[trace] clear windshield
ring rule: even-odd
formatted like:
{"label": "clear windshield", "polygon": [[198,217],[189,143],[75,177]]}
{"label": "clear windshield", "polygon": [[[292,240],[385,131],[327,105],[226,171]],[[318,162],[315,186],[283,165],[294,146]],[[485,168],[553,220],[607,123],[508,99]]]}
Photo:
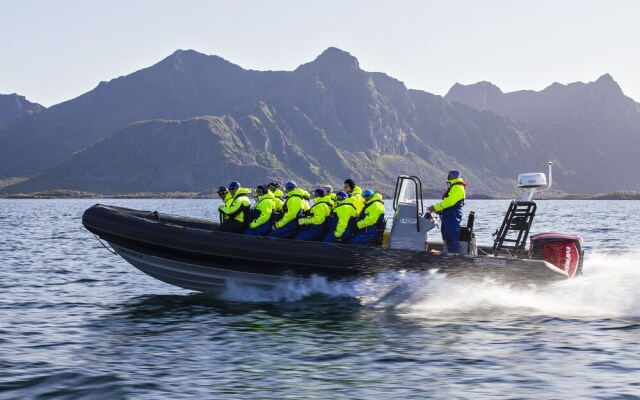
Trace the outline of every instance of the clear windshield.
{"label": "clear windshield", "polygon": [[417,199],[416,192],[416,186],[414,181],[409,179],[402,179],[400,183],[400,188],[398,198],[398,203],[408,203],[415,204]]}

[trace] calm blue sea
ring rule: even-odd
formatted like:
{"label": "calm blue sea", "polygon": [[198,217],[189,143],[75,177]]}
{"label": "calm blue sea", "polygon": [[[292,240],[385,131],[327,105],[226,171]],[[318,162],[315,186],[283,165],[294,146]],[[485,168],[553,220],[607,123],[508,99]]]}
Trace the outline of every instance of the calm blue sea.
{"label": "calm blue sea", "polygon": [[[176,288],[152,279],[105,250],[81,224],[81,213],[96,200],[0,200],[0,399],[455,399],[459,398],[554,399],[577,398],[625,399],[640,398],[640,223],[640,201],[540,201],[533,232],[556,230],[582,234],[585,240],[586,258],[583,277],[546,287],[507,287],[488,282],[465,284],[449,281],[445,276],[388,274],[338,284],[316,279],[302,285],[279,288],[271,292],[247,291],[232,287],[219,298]],[[215,219],[217,204],[214,200],[102,200],[103,203]],[[476,230],[479,243],[489,243],[506,210],[508,201],[469,200],[465,209],[476,211]]]}

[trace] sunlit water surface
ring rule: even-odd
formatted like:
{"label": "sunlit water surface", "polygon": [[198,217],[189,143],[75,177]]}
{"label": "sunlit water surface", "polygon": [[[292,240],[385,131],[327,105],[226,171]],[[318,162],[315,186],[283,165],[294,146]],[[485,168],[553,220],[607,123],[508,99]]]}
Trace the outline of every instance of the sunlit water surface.
{"label": "sunlit water surface", "polygon": [[[189,292],[152,279],[105,250],[81,224],[81,213],[96,201],[86,200],[0,200],[0,399],[58,398],[62,399],[299,398],[315,399],[526,398],[640,398],[640,274],[638,267],[640,201],[540,201],[532,232],[557,231],[580,233],[585,239],[586,258],[583,277],[544,287],[508,287],[486,282],[461,284],[441,275],[388,273],[371,278],[336,283],[317,278],[306,283],[285,285],[268,292],[230,286],[221,298]],[[217,203],[211,200],[107,200],[103,203],[176,214],[215,218]],[[476,231],[480,243],[490,243],[509,202],[469,200],[465,209],[476,211]]]}

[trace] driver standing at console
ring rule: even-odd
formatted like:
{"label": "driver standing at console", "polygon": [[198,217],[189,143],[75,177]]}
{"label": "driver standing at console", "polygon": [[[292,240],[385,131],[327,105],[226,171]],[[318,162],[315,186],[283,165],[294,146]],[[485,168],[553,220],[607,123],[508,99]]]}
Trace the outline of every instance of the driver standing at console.
{"label": "driver standing at console", "polygon": [[459,247],[460,226],[462,218],[462,208],[464,204],[466,184],[460,176],[460,171],[456,170],[452,170],[448,172],[447,182],[448,188],[444,194],[441,202],[428,207],[428,212],[435,212],[441,214],[441,230],[443,241],[446,245],[447,253],[459,253]]}

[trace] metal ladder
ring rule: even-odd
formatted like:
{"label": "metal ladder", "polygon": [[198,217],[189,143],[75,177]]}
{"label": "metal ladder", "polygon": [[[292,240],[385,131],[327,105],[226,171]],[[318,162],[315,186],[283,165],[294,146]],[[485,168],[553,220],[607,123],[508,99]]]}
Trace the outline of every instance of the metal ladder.
{"label": "metal ladder", "polygon": [[493,248],[493,254],[497,255],[501,250],[505,250],[511,254],[516,255],[524,254],[526,242],[535,214],[537,206],[535,202],[531,201],[515,201],[514,199],[511,203],[500,228],[493,235],[495,236]]}

